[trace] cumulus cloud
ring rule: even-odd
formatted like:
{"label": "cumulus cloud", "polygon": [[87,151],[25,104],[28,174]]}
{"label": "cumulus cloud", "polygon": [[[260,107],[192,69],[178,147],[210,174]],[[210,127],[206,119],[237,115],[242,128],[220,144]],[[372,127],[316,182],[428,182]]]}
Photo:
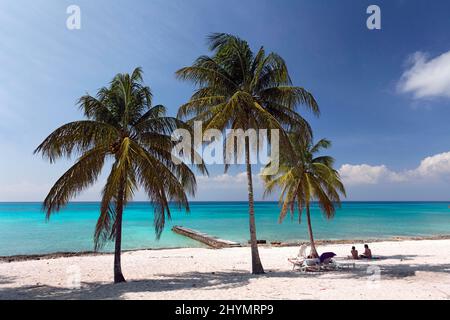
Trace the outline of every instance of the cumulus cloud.
{"label": "cumulus cloud", "polygon": [[449,51],[431,59],[427,54],[421,52],[417,52],[410,57],[408,63],[408,67],[403,74],[398,84],[398,90],[402,93],[411,93],[415,99],[442,97],[450,98],[450,51]]}
{"label": "cumulus cloud", "polygon": [[338,170],[345,184],[349,185],[372,184],[376,184],[381,180],[389,176],[390,172],[385,165],[375,166],[371,166],[366,164],[356,165],[345,164]]}
{"label": "cumulus cloud", "polygon": [[[375,185],[385,183],[404,183],[425,180],[450,179],[450,152],[446,152],[424,158],[416,168],[409,170],[396,171],[389,169],[386,165],[352,164],[345,164],[340,167],[338,171],[345,185],[349,186],[366,185]],[[241,172],[236,174],[222,174],[208,177],[204,176],[198,176],[197,181],[200,189],[206,192],[218,191],[235,192],[245,193],[247,186],[247,177],[245,172]],[[253,174],[254,189],[261,193],[263,189],[263,183],[259,174]]]}
{"label": "cumulus cloud", "polygon": [[[246,172],[242,172],[235,175],[231,175],[227,173],[214,176],[197,176],[197,179],[198,183],[206,184],[207,183],[221,184],[240,183],[245,182],[247,181],[247,177]],[[253,175],[254,178],[258,176]]]}
{"label": "cumulus cloud", "polygon": [[415,169],[412,173],[413,175],[423,177],[434,178],[442,176],[450,176],[450,152],[445,152],[447,153],[443,153],[428,157],[421,161],[419,167]]}
{"label": "cumulus cloud", "polygon": [[[209,190],[216,189],[223,189],[221,190],[228,189],[238,188],[241,186],[246,187],[247,183],[246,172],[239,172],[241,173],[234,174],[224,173],[224,174],[205,176],[197,176],[196,178],[199,188],[204,188]],[[254,180],[258,178],[257,176],[253,175]]]}
{"label": "cumulus cloud", "polygon": [[389,182],[393,183],[398,182],[405,182],[414,181],[420,179],[425,179],[450,178],[450,152],[446,152],[428,157],[422,160],[419,166],[415,169],[396,172],[389,169],[384,165],[373,166],[365,164],[357,165],[345,164],[340,167],[339,172],[343,180],[346,185],[371,185],[385,182]]}

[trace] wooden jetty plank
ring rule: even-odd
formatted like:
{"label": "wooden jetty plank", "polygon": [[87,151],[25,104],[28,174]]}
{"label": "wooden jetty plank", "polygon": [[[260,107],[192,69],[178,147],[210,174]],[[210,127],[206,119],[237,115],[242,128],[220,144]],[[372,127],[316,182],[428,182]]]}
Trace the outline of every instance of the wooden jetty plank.
{"label": "wooden jetty plank", "polygon": [[173,232],[177,233],[198,241],[216,249],[234,247],[240,247],[241,245],[240,243],[232,241],[217,238],[201,232],[191,229],[180,226],[174,226],[172,229]]}

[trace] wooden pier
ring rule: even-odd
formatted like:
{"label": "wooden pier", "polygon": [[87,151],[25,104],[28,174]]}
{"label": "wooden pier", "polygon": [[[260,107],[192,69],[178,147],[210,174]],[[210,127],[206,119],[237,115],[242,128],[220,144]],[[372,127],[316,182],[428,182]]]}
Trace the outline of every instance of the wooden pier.
{"label": "wooden pier", "polygon": [[242,245],[237,242],[221,239],[217,238],[201,232],[191,229],[180,226],[173,226],[172,231],[176,233],[190,238],[205,244],[213,248],[218,249],[222,248],[239,247]]}

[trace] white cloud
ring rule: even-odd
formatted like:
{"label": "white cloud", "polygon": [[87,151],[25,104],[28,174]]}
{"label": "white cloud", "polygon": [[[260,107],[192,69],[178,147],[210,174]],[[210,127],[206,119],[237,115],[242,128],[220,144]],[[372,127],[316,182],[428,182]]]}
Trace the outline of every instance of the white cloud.
{"label": "white cloud", "polygon": [[[227,173],[215,176],[197,176],[196,178],[198,183],[201,184],[206,184],[210,183],[219,184],[224,184],[240,183],[247,182],[247,177],[246,172],[242,172],[235,175],[231,175]],[[257,176],[253,175],[254,179]]]}
{"label": "white cloud", "polygon": [[450,178],[450,151],[432,156],[423,159],[418,167],[412,170],[397,172],[390,170],[384,165],[373,166],[365,164],[357,165],[345,164],[340,167],[339,172],[345,185],[370,185],[388,182],[408,182],[420,179],[429,179]]}
{"label": "white cloud", "polygon": [[357,165],[344,164],[339,170],[339,172],[343,180],[346,185],[376,184],[383,180],[394,180],[395,173],[391,172],[385,165],[373,166],[365,164]]}
{"label": "white cloud", "polygon": [[421,52],[417,52],[410,57],[409,62],[409,67],[403,74],[398,85],[398,90],[402,93],[411,93],[417,99],[426,98],[445,97],[450,98],[450,51],[449,51],[434,58],[430,58],[425,54]]}
{"label": "white cloud", "polygon": [[421,165],[413,171],[413,175],[428,178],[434,178],[442,176],[450,176],[450,152],[445,152],[447,153],[443,153],[428,157],[421,161]]}
{"label": "white cloud", "polygon": [[[386,165],[352,164],[345,164],[340,167],[338,171],[343,181],[346,186],[371,185],[391,183],[402,183],[426,180],[450,179],[450,152],[446,152],[427,157],[422,160],[416,168],[409,170],[396,171],[389,169]],[[234,175],[228,173],[209,177],[203,176],[198,176],[197,180],[199,188],[199,195],[204,192],[208,194],[217,192],[229,194],[236,193],[246,194],[247,188],[247,177],[245,172],[241,172]],[[263,183],[259,174],[253,174],[253,182],[256,193],[262,194],[264,188]]]}
{"label": "white cloud", "polygon": [[[428,157],[422,160],[418,166],[411,170],[395,171],[390,169],[385,165],[353,164],[345,164],[340,167],[339,172],[345,185],[349,187],[366,185],[371,186],[385,186],[402,182],[409,183],[427,180],[429,184],[422,184],[431,190],[439,180],[444,181],[450,179],[450,151]],[[197,176],[198,189],[196,195],[192,200],[203,201],[241,201],[247,199],[247,179],[246,172],[239,172],[235,174],[230,173],[209,176]],[[0,184],[0,201],[43,201],[52,185],[41,181],[10,181],[2,180]],[[100,179],[95,185],[82,193],[74,200],[81,201],[99,201],[105,179]],[[275,193],[268,198],[263,198],[264,185],[259,173],[254,173],[253,178],[255,200],[277,200],[279,194]],[[140,201],[148,199],[143,191],[139,190],[135,195],[135,200]]]}

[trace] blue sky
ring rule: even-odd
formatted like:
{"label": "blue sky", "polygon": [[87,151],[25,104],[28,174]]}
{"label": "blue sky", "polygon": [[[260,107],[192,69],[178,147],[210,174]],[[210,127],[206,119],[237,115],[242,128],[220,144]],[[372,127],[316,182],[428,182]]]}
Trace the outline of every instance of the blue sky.
{"label": "blue sky", "polygon": [[[67,122],[82,118],[75,105],[76,99],[87,92],[93,94],[119,72],[130,72],[136,66],[143,66],[146,82],[153,90],[155,104],[164,104],[172,115],[192,92],[192,86],[175,79],[174,72],[181,67],[190,65],[197,56],[208,53],[204,38],[211,32],[233,33],[247,40],[255,50],[263,44],[267,51],[275,51],[286,59],[294,83],[310,90],[319,102],[322,114],[318,119],[302,112],[310,120],[317,138],[327,137],[333,141],[333,148],[328,152],[334,156],[348,189],[348,200],[448,200],[450,191],[450,146],[449,142],[450,96],[450,25],[448,1],[435,0],[432,7],[427,1],[317,1],[233,0],[229,1],[197,0],[119,1],[5,0],[0,2],[0,148],[0,201],[42,200],[53,183],[71,163],[63,160],[52,166],[31,152],[53,129]],[[228,175],[222,175],[222,166],[211,167],[212,178],[199,178],[198,200],[246,200],[246,186],[242,167],[233,168]],[[381,7],[382,30],[368,30],[366,26],[366,9],[372,3]],[[67,30],[66,25],[66,7],[76,3],[81,9],[81,30]],[[79,200],[97,200],[100,188],[99,184],[79,196]],[[256,176],[256,197],[261,200],[261,187]],[[137,200],[146,199],[139,192]]]}

